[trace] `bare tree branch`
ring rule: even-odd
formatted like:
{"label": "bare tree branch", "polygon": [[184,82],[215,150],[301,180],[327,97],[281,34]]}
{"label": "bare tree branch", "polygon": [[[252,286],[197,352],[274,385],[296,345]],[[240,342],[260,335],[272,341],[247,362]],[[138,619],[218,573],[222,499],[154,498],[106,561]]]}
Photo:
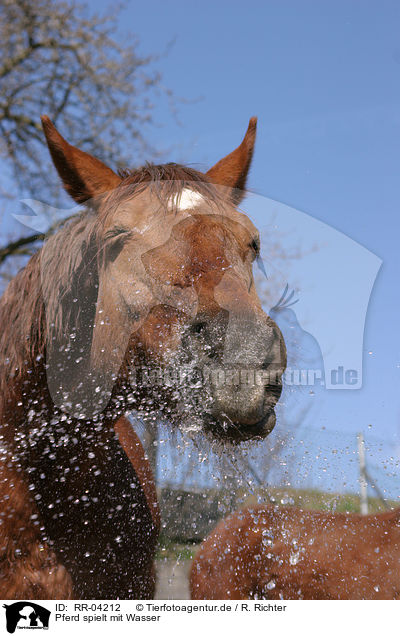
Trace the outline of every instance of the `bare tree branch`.
{"label": "bare tree branch", "polygon": [[[148,96],[158,90],[163,91],[169,101],[169,92],[161,87],[160,76],[153,68],[154,57],[138,55],[138,43],[130,36],[129,44],[121,46],[114,37],[117,11],[102,16],[89,15],[85,5],[61,0],[0,0],[0,156],[9,163],[21,193],[25,195],[37,195],[44,192],[55,201],[57,180],[49,181],[49,163],[40,126],[40,114],[49,114],[73,143],[109,162],[115,163],[117,158],[125,165],[132,162],[132,151],[135,163],[142,161],[145,150],[147,156],[152,154],[145,141],[145,126],[152,122]],[[0,182],[0,189],[6,189]]]}
{"label": "bare tree branch", "polygon": [[[138,41],[129,33],[129,41],[123,45],[115,37],[119,7],[115,8],[102,15],[90,13],[84,4],[70,0],[0,0],[0,166],[0,203],[30,197],[57,204],[62,192],[54,170],[50,166],[49,156],[40,124],[40,115],[47,114],[55,121],[69,141],[98,157],[115,168],[137,165],[145,158],[156,157],[157,153],[146,144],[146,127],[152,123],[151,100],[153,95],[163,94],[170,106],[171,92],[162,86],[160,75],[154,67],[157,57],[138,54]],[[44,235],[38,233],[14,239],[0,248],[0,267],[14,255],[30,254]]]}
{"label": "bare tree branch", "polygon": [[21,248],[28,245],[32,245],[38,241],[42,241],[45,237],[45,234],[41,233],[37,233],[26,237],[22,237],[13,241],[9,242],[5,247],[0,248],[0,266],[9,256],[20,255],[26,255],[30,253],[26,250],[21,250]]}

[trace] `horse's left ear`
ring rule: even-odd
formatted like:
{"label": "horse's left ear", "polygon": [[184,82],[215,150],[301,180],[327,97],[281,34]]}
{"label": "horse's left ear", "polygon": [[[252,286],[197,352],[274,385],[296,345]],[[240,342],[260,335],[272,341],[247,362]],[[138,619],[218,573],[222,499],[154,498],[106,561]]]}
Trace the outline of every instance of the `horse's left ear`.
{"label": "horse's left ear", "polygon": [[253,154],[256,136],[257,118],[253,116],[249,122],[248,128],[242,143],[231,153],[222,159],[211,168],[206,174],[209,179],[216,184],[224,186],[232,189],[232,198],[235,204],[240,203],[244,196],[247,177]]}
{"label": "horse's left ear", "polygon": [[99,196],[115,189],[121,182],[121,178],[108,167],[98,159],[68,143],[60,134],[48,116],[42,116],[41,120],[47,143],[52,159],[67,192],[76,202],[81,203],[90,201],[94,203]]}

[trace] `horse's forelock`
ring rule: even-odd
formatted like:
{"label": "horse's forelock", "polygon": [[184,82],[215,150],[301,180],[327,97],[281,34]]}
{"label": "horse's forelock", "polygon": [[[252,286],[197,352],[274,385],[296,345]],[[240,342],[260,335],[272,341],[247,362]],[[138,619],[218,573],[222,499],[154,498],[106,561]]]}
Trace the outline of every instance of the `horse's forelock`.
{"label": "horse's forelock", "polygon": [[123,170],[118,173],[123,179],[120,186],[111,194],[102,211],[102,222],[108,221],[122,203],[130,200],[147,190],[154,194],[166,212],[174,208],[179,209],[179,200],[176,196],[186,189],[190,189],[202,196],[211,203],[217,203],[222,202],[224,195],[224,190],[216,186],[202,173],[190,167],[172,163],[158,165],[147,163],[142,167],[133,171]]}

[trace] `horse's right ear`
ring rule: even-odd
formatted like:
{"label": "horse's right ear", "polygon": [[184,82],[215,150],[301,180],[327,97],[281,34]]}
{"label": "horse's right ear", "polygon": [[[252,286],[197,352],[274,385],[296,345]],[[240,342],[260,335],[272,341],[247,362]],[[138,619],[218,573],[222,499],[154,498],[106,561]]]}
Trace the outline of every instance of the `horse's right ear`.
{"label": "horse's right ear", "polygon": [[254,150],[257,124],[257,117],[251,117],[247,130],[241,144],[232,152],[219,161],[206,173],[208,178],[215,184],[227,187],[231,189],[231,198],[235,204],[239,204],[243,197],[249,170]]}
{"label": "horse's right ear", "polygon": [[81,203],[91,200],[95,200],[98,196],[114,189],[121,183],[121,178],[109,168],[99,160],[87,153],[69,144],[60,134],[48,116],[42,116],[41,120],[48,147],[54,164],[63,183],[65,189],[76,202]]}

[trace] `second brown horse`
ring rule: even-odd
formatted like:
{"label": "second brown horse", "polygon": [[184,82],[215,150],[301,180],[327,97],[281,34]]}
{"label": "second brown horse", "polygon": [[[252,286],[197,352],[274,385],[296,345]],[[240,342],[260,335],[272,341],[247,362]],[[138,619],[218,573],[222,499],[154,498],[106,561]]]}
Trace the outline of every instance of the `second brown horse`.
{"label": "second brown horse", "polygon": [[309,600],[350,599],[400,599],[399,563],[400,559],[400,509],[374,515],[341,514],[268,506],[256,506],[237,511],[221,522],[202,544],[193,563],[191,573],[191,594],[193,599],[305,599]]}

